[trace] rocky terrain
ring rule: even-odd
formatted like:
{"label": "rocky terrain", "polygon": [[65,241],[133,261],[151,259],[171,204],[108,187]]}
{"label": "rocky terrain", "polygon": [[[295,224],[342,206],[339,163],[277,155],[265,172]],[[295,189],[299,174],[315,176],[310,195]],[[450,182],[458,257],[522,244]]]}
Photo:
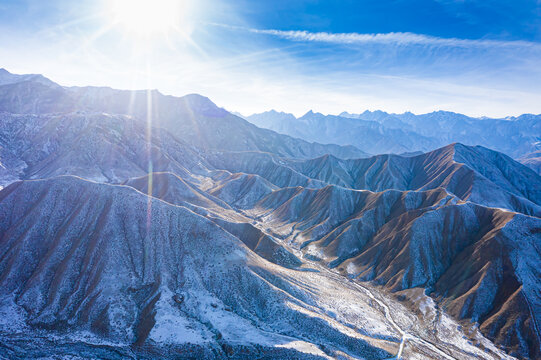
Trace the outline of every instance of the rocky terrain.
{"label": "rocky terrain", "polygon": [[147,116],[146,92],[132,92],[101,88],[64,88],[38,75],[16,75],[0,72],[0,209],[0,358],[50,358],[337,359],[536,359],[541,357],[540,325],[541,307],[541,176],[506,155],[483,147],[455,143],[420,154],[369,156],[357,148],[311,143],[254,126],[198,95],[176,98],[152,92],[152,112]]}

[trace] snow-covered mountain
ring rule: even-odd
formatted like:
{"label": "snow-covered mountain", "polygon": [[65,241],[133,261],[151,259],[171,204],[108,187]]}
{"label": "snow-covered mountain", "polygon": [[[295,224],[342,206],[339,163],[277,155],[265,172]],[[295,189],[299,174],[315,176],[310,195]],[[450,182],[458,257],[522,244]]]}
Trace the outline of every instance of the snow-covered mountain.
{"label": "snow-covered mountain", "polygon": [[[467,319],[478,324],[483,332],[494,335],[501,342],[523,339],[536,339],[536,325],[541,304],[537,296],[539,292],[539,273],[536,266],[541,259],[538,249],[540,225],[539,219],[464,203],[440,189],[423,192],[407,192],[389,191],[381,193],[356,192],[331,186],[316,190],[297,189],[288,201],[283,202],[283,195],[277,192],[257,204],[255,214],[259,214],[290,242],[312,260],[319,261],[347,276],[372,281],[404,296],[403,300],[416,303],[411,290],[422,286],[449,313],[459,319]],[[513,353],[518,354],[529,345],[517,341]],[[537,342],[531,349],[530,357],[539,357]]]}
{"label": "snow-covered mountain", "polygon": [[[69,357],[78,358],[343,359],[535,359],[541,356],[540,328],[541,300],[541,175],[501,153],[483,147],[452,144],[422,154],[366,156],[354,147],[315,144],[259,128],[215,106],[208,98],[193,94],[179,99],[152,92],[152,124],[147,123],[146,91],[132,92],[101,88],[69,88],[29,80],[25,76],[0,87],[0,180],[0,323],[0,355],[10,358]],[[367,120],[381,136],[374,144],[404,140],[388,129],[395,120]],[[314,115],[333,127],[346,118]],[[339,134],[331,126],[324,128],[330,138]],[[397,130],[406,138],[417,130]],[[535,121],[528,117],[501,121]],[[317,126],[316,120],[305,119],[310,126]]]}
{"label": "snow-covered mountain", "polygon": [[270,155],[251,152],[221,153],[206,157],[207,161],[215,166],[235,172],[256,173],[279,187],[290,187],[299,186],[317,188],[332,184],[351,189],[376,191],[380,192],[388,189],[407,190],[422,190],[443,188],[461,199],[492,207],[499,207],[526,214],[541,216],[541,177],[527,167],[500,153],[480,147],[469,147],[459,144],[452,144],[425,154],[412,157],[406,157],[395,155],[380,155],[364,159],[344,160],[328,155],[319,158],[307,160],[285,159]]}
{"label": "snow-covered mountain", "polygon": [[277,132],[287,134],[294,131],[296,123],[296,118],[293,114],[282,112],[278,112],[274,110],[270,110],[270,111],[249,116],[243,117],[259,127],[273,130]]}
{"label": "snow-covered mountain", "polygon": [[259,126],[267,128],[281,133],[311,141],[324,141],[346,145],[353,145],[371,154],[388,153],[400,153],[412,151],[427,151],[439,147],[439,143],[430,138],[406,129],[389,128],[375,121],[362,121],[339,116],[327,115],[310,111],[298,119],[292,115],[272,111],[245,117],[250,121]]}
{"label": "snow-covered mountain", "polygon": [[30,179],[43,178],[66,174],[75,174],[92,180],[118,183],[130,177],[142,176],[148,173],[150,163],[155,171],[170,171],[181,174],[201,171],[204,162],[196,149],[164,130],[153,127],[150,135],[143,121],[135,121],[131,116],[100,114],[74,113],[63,115],[24,115],[0,113],[0,155],[3,166],[0,170],[0,185],[5,185],[17,179]]}
{"label": "snow-covered mountain", "polygon": [[524,155],[541,149],[541,115],[524,114],[520,116],[503,119],[473,118],[457,113],[442,111],[419,115],[415,115],[409,112],[402,114],[391,114],[381,111],[368,111],[358,114],[342,113],[338,116],[324,115],[310,111],[298,119],[292,115],[270,111],[264,113],[247,116],[248,120],[259,126],[311,141],[318,141],[322,138],[332,139],[333,143],[353,145],[371,154],[390,153],[400,154],[405,152],[430,151],[454,142],[458,142],[468,145],[480,145],[506,154],[514,158],[518,158]]}
{"label": "snow-covered mountain", "polygon": [[194,146],[223,150],[254,150],[273,153],[290,157],[308,158],[329,153],[345,158],[352,158],[364,156],[363,152],[352,146],[325,145],[303,141],[268,130],[259,128],[217,106],[207,98],[197,94],[193,94],[182,97],[165,96],[155,90],[130,91],[99,87],[65,87],[45,85],[41,82],[27,80],[0,86],[0,112],[41,115],[57,114],[68,114],[77,112],[119,114],[128,115],[145,122],[150,116],[151,125],[157,128],[164,128],[176,137]]}
{"label": "snow-covered mountain", "polygon": [[[415,357],[444,358],[458,346],[464,359],[480,357],[488,359],[505,358],[504,354],[477,332],[473,335],[475,346],[464,340],[459,325],[445,315],[433,325],[439,330],[428,336],[418,322],[418,315],[399,301],[390,299],[380,300],[377,289],[345,280],[342,276],[305,260],[293,269],[274,264],[257,255],[238,237],[224,225],[227,220],[200,215],[184,206],[177,206],[148,196],[130,187],[95,183],[71,176],[45,180],[17,182],[0,192],[1,244],[0,274],[3,314],[9,314],[9,321],[2,317],[2,341],[6,354],[14,357],[27,355],[38,356],[45,351],[50,355],[91,354],[109,358],[175,356],[205,358],[290,358],[307,359],[344,357],[353,358],[386,359],[399,351],[401,341],[407,336],[408,347],[402,353]],[[54,334],[54,345],[43,339],[47,332]],[[441,336],[456,343],[451,345],[439,340]],[[420,300],[431,305],[431,299]]]}
{"label": "snow-covered mountain", "polygon": [[30,82],[40,83],[46,86],[51,87],[60,87],[60,86],[47,78],[40,74],[25,74],[23,75],[13,74],[3,68],[0,68],[0,85],[15,84],[15,83]]}

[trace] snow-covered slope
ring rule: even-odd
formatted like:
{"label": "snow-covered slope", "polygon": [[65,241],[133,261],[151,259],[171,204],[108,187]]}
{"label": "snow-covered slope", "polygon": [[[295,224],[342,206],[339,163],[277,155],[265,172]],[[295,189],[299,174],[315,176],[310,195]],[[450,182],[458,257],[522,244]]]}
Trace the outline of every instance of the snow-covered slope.
{"label": "snow-covered slope", "polygon": [[407,190],[421,190],[443,188],[461,199],[492,207],[499,207],[537,216],[541,216],[541,177],[528,168],[502,154],[480,147],[470,147],[459,144],[453,144],[425,154],[411,157],[404,157],[396,155],[381,155],[362,159],[344,160],[328,155],[319,158],[307,160],[293,160],[275,157],[269,154],[251,153],[220,153],[206,158],[213,166],[235,172],[256,173],[279,187],[297,186],[310,187],[321,187],[327,184],[333,184],[348,188],[381,191],[388,189]]}
{"label": "snow-covered slope", "polygon": [[[187,209],[151,198],[129,187],[94,183],[72,177],[62,177],[49,180],[17,182],[0,191],[1,234],[0,273],[2,312],[10,311],[10,321],[2,321],[2,351],[9,357],[36,355],[45,350],[49,355],[86,354],[91,357],[101,354],[108,358],[174,356],[202,358],[289,358],[304,359],[327,358],[386,359],[397,353],[405,325],[411,329],[407,353],[413,357],[446,358],[453,350],[444,344],[432,345],[417,334],[414,315],[396,301],[388,303],[401,315],[397,323],[380,306],[390,306],[371,296],[370,290],[353,284],[334,274],[323,270],[295,271],[269,263],[252,252],[237,238],[210,219]],[[494,359],[505,356],[478,335],[487,351],[465,344],[464,358]],[[43,344],[44,330],[55,336],[54,346]],[[455,325],[444,329],[460,340],[460,334]]]}
{"label": "snow-covered slope", "polygon": [[353,146],[325,145],[297,139],[265,129],[261,129],[245,120],[232,114],[217,106],[207,98],[197,94],[193,94],[178,98],[164,95],[155,90],[127,91],[101,87],[52,87],[37,81],[23,81],[0,86],[0,111],[18,114],[44,114],[67,113],[82,111],[93,113],[123,114],[133,116],[140,122],[150,121],[155,128],[164,128],[176,137],[192,145],[207,149],[242,151],[249,150],[269,152],[289,157],[308,158],[330,153],[343,158],[352,158],[364,156],[363,152]]}
{"label": "snow-covered slope", "polygon": [[283,236],[286,242],[312,260],[321,261],[347,276],[375,282],[395,292],[418,287],[424,288],[446,312],[458,318],[478,323],[482,331],[517,356],[535,358],[540,357],[538,324],[541,311],[541,285],[538,280],[540,275],[537,264],[541,263],[541,219],[463,202],[440,188],[428,191],[404,192],[390,190],[378,193],[351,190],[334,186],[328,186],[321,189],[290,188],[276,191],[254,205],[252,215],[261,220],[265,227],[276,230],[276,236]]}
{"label": "snow-covered slope", "polygon": [[170,171],[182,175],[204,171],[205,163],[198,151],[169,133],[156,128],[147,136],[146,126],[128,116],[100,114],[75,113],[66,115],[17,115],[0,113],[0,160],[4,165],[0,170],[0,185],[5,185],[17,179],[45,178],[57,175],[72,174],[99,181],[112,182],[120,182],[131,177],[142,176],[148,172],[150,166],[157,171]]}

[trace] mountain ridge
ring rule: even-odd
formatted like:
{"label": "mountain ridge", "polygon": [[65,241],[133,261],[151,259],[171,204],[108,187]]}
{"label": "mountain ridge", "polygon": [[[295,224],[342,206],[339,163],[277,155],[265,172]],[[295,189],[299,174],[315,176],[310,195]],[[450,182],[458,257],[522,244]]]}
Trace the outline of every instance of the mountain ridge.
{"label": "mountain ridge", "polygon": [[[353,287],[347,288],[323,273],[295,272],[294,281],[289,280],[292,274],[255,256],[235,237],[223,233],[219,225],[184,208],[153,200],[129,187],[95,183],[71,177],[61,177],[57,179],[25,181],[12,184],[0,192],[0,212],[4,215],[0,277],[3,295],[15,292],[17,305],[25,308],[31,325],[43,328],[89,328],[117,339],[121,343],[136,342],[145,346],[134,350],[141,355],[147,356],[164,344],[181,353],[185,351],[211,358],[260,354],[266,358],[290,356],[309,359],[326,358],[347,354],[356,357],[387,358],[398,345],[391,325],[370,329],[363,319],[376,317],[384,324],[385,320],[367,305],[369,301],[363,293]],[[347,309],[332,301],[334,293],[319,290],[317,299],[305,290],[306,282],[313,277],[347,297],[353,296],[361,308]],[[349,322],[364,322],[362,335],[332,319],[344,311]],[[117,256],[127,238],[140,238],[142,242],[128,242],[131,256]],[[32,260],[27,258],[25,248],[49,254]],[[77,242],[68,246],[70,234],[79,234]],[[153,210],[149,226],[145,210],[149,205]],[[38,234],[45,237],[42,243],[29,240]],[[325,342],[324,351],[309,343]],[[329,312],[322,312],[309,304],[319,304]],[[284,343],[292,343],[284,349],[270,345]],[[198,243],[200,237],[211,243],[211,247]],[[93,270],[88,272],[76,271],[81,265]],[[101,208],[94,218],[85,213]],[[110,241],[105,241],[100,232],[110,233]],[[174,224],[166,229],[154,225],[165,223]],[[28,206],[33,209],[34,219],[28,218]],[[498,353],[496,348],[490,348],[487,357]],[[183,336],[166,335],[173,329]],[[68,228],[63,213],[70,213]],[[172,242],[166,239],[170,236],[178,240]],[[201,237],[190,235],[195,230]],[[362,315],[353,315],[362,308]],[[8,262],[6,254],[14,255]],[[271,315],[280,312],[280,318]],[[208,258],[221,260],[209,262]]]}
{"label": "mountain ridge", "polygon": [[218,150],[253,150],[266,151],[292,157],[308,157],[331,153],[347,158],[363,156],[363,152],[352,146],[327,145],[307,142],[282,135],[266,129],[261,129],[217,106],[204,96],[192,94],[180,98],[168,95],[163,95],[156,90],[119,90],[103,87],[52,87],[33,81],[24,81],[0,86],[0,111],[16,114],[62,114],[84,111],[92,113],[103,113],[129,115],[146,122],[149,115],[153,126],[164,128],[182,140],[195,146],[211,148]]}
{"label": "mountain ridge", "polygon": [[[481,146],[470,146],[455,142],[427,152],[368,156],[353,148],[315,144],[259,128],[218,107],[206,97],[194,94],[181,98],[163,95],[156,90],[131,92],[99,87],[57,87],[24,78],[0,88],[0,123],[0,193],[0,350],[10,357],[77,356],[112,358],[138,358],[190,356],[208,358],[382,358],[486,359],[537,358],[541,352],[539,337],[541,238],[541,176],[506,155]],[[390,119],[381,111],[371,120],[346,119],[349,124],[364,123],[365,137],[380,147],[393,133],[399,149],[405,149],[404,134],[412,135],[411,130],[389,129],[392,125],[414,127],[415,115],[406,113],[402,119]],[[301,122],[317,130],[317,121],[328,122],[323,138],[339,135],[335,130],[344,118],[327,116],[310,111]],[[469,122],[467,118],[448,119],[450,113],[438,112],[427,117],[432,129]],[[506,122],[536,125],[535,115]],[[8,111],[20,110],[28,114],[15,114]]]}
{"label": "mountain ridge", "polygon": [[[279,187],[301,186],[318,188],[330,183],[352,189],[378,191],[387,189],[408,190],[424,190],[442,187],[464,200],[468,200],[487,206],[504,208],[537,216],[541,214],[541,193],[536,189],[541,188],[541,177],[527,167],[517,163],[509,157],[487,149],[470,147],[457,144],[452,144],[425,154],[409,157],[394,155],[380,155],[368,158],[349,160],[344,160],[330,156],[306,160],[289,160],[256,153],[234,153],[214,154],[206,159],[213,165],[234,172],[254,173],[260,175]],[[476,165],[475,160],[469,159],[469,165],[459,163],[454,160],[456,146],[467,155],[479,160],[485,167]],[[515,176],[504,175],[512,171]],[[482,160],[486,155],[490,160]]]}
{"label": "mountain ridge", "polygon": [[[474,118],[461,114],[448,111],[435,111],[431,113],[416,115],[410,112],[399,114],[391,114],[380,110],[368,111],[358,114],[342,113],[337,116],[308,112],[298,119],[291,114],[277,116],[270,112],[250,115],[245,118],[259,125],[286,134],[290,134],[307,139],[313,139],[315,130],[326,134],[328,127],[334,128],[339,127],[348,131],[332,135],[335,142],[341,144],[352,144],[369,153],[397,153],[421,151],[426,152],[454,142],[460,142],[469,145],[481,145],[505,153],[514,158],[519,158],[525,154],[539,150],[541,134],[541,115],[525,114],[515,117],[509,117],[502,119],[482,118]],[[363,142],[363,137],[374,137],[374,122],[382,127],[378,130],[391,143]],[[312,129],[304,129],[297,124],[311,121]]]}

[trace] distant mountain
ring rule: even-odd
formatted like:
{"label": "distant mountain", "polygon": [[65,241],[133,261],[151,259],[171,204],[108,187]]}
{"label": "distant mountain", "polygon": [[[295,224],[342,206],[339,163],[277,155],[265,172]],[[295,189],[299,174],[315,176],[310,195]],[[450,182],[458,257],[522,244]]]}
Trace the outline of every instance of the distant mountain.
{"label": "distant mountain", "polygon": [[[408,123],[404,122],[398,117],[392,115],[380,110],[377,110],[372,112],[366,111],[361,114],[351,114],[347,112],[343,112],[338,116],[348,118],[357,119],[361,119],[369,121],[374,121],[380,123],[385,126],[389,128],[400,128],[410,130],[414,129]],[[409,115],[414,115],[409,113],[405,113]]]}
{"label": "distant mountain", "polygon": [[[30,79],[0,86],[0,111],[17,114],[51,114],[81,112],[119,114],[130,115],[143,122],[150,116],[152,126],[165,129],[178,138],[190,144],[204,149],[227,150],[256,150],[290,157],[309,158],[329,153],[345,158],[352,158],[365,156],[363,152],[352,146],[325,145],[312,143],[282,135],[265,129],[261,129],[215,105],[208,98],[194,94],[181,97],[165,96],[155,90],[128,91],[97,87],[76,87],[66,88],[58,86],[50,86],[40,81],[34,81]],[[20,79],[26,79],[25,75]]]}
{"label": "distant mountain", "polygon": [[291,114],[279,113],[271,111],[265,113],[249,116],[248,120],[259,126],[271,129],[278,132],[310,141],[318,142],[325,139],[325,141],[344,145],[353,145],[368,153],[376,154],[383,153],[401,153],[411,151],[427,151],[436,148],[441,144],[431,139],[408,130],[388,128],[375,121],[361,121],[354,119],[317,113],[310,111],[298,119]]}
{"label": "distant mountain", "polygon": [[503,152],[514,158],[541,149],[541,115],[526,114],[516,118],[499,119],[473,118],[460,114],[442,111],[419,115],[410,113],[398,114],[390,114],[382,111],[366,112],[359,114],[352,114],[344,112],[337,116],[319,114],[311,111],[297,119],[293,115],[271,111],[260,114],[255,114],[245,118],[259,126],[311,141],[321,141],[322,138],[331,139],[333,143],[353,145],[371,154],[391,153],[426,152],[456,142],[468,145],[481,145],[497,151]]}
{"label": "distant mountain", "polygon": [[296,120],[297,120],[293,114],[282,112],[278,112],[274,110],[269,111],[258,114],[254,114],[250,116],[245,116],[244,118],[259,127],[273,130],[280,133],[287,134],[293,131]]}
{"label": "distant mountain", "polygon": [[454,142],[458,142],[468,145],[481,145],[505,153],[514,158],[520,157],[524,154],[535,151],[541,148],[541,115],[524,114],[520,116],[503,119],[479,118],[474,118],[452,112],[440,111],[427,114],[415,115],[409,112],[402,114],[390,114],[379,111],[372,112],[366,111],[361,114],[341,114],[345,116],[362,120],[377,121],[387,127],[413,131],[436,140],[442,145]]}

